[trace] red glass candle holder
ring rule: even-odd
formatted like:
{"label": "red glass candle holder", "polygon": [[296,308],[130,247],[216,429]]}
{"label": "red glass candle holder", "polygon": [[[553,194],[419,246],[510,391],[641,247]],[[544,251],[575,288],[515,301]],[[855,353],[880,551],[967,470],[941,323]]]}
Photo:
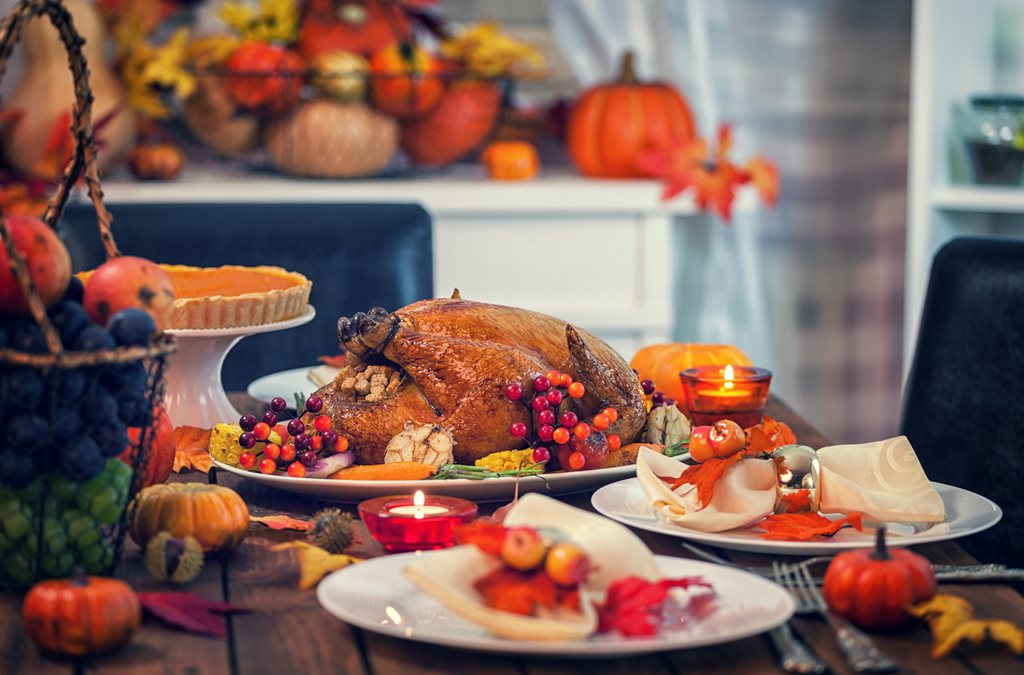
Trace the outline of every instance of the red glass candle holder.
{"label": "red glass candle holder", "polygon": [[455,527],[473,521],[479,509],[475,503],[464,499],[440,496],[424,496],[422,504],[416,504],[413,495],[380,497],[367,500],[358,505],[359,513],[371,536],[390,552],[443,549],[453,545]]}
{"label": "red glass candle holder", "polygon": [[683,404],[693,424],[697,426],[713,424],[722,419],[730,419],[745,428],[761,422],[769,391],[772,373],[766,369],[742,366],[705,366],[688,369],[680,373],[684,394]]}

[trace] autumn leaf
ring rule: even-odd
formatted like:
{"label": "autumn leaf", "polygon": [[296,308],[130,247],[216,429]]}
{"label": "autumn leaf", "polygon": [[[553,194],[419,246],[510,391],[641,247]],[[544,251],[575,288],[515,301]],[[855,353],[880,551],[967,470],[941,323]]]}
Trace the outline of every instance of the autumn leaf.
{"label": "autumn leaf", "polygon": [[776,205],[780,188],[779,172],[776,166],[763,157],[758,156],[748,162],[744,169],[749,177],[751,182],[758,191],[764,203],[770,206]]}
{"label": "autumn leaf", "polygon": [[1019,655],[1024,652],[1024,631],[1011,622],[1004,620],[975,620],[966,621],[955,628],[944,640],[936,642],[931,653],[932,657],[937,659],[947,655],[960,644],[966,641],[972,645],[977,646],[987,639],[993,642],[1001,643],[1009,647],[1014,654]]}
{"label": "autumn leaf", "polygon": [[763,538],[767,540],[786,541],[806,541],[824,536],[831,536],[844,527],[851,526],[862,532],[862,513],[853,513],[842,519],[832,520],[815,512],[801,512],[770,515],[754,525],[765,531]]}
{"label": "autumn leaf", "polygon": [[797,443],[797,438],[790,427],[785,423],[777,421],[769,416],[764,416],[763,421],[759,424],[744,429],[747,439],[746,454],[763,454],[772,452],[776,448]]}
{"label": "autumn leaf", "polygon": [[669,591],[673,588],[689,589],[694,588],[713,588],[710,584],[700,577],[692,577],[651,581],[635,576],[631,576],[613,581],[608,588],[604,603],[596,607],[599,620],[598,633],[605,633],[616,631],[625,636],[652,636],[657,634],[662,618],[664,604],[669,598]]}
{"label": "autumn leaf", "polygon": [[264,525],[274,530],[285,530],[308,531],[312,526],[311,521],[297,519],[281,514],[266,516],[250,516],[250,521]]}
{"label": "autumn leaf", "polygon": [[970,603],[961,597],[945,594],[936,594],[927,601],[913,605],[907,608],[908,613],[916,617],[923,618],[927,622],[936,642],[944,641],[959,625],[973,618],[974,610]]}
{"label": "autumn leaf", "polygon": [[313,588],[325,575],[361,560],[345,554],[331,554],[321,548],[302,541],[294,541],[277,545],[271,548],[272,551],[297,550],[300,567],[300,577],[298,586],[302,590]]}
{"label": "autumn leaf", "polygon": [[810,490],[805,489],[801,489],[782,495],[780,499],[780,504],[783,508],[783,513],[794,513],[798,512],[809,511],[811,506],[810,497]]}
{"label": "autumn leaf", "polygon": [[188,632],[222,638],[226,637],[226,623],[223,616],[229,614],[250,612],[250,608],[214,601],[209,601],[188,592],[173,591],[169,592],[136,593],[145,611],[167,623]]}
{"label": "autumn leaf", "polygon": [[489,78],[512,74],[521,77],[539,76],[545,62],[542,52],[534,46],[516,39],[501,31],[501,25],[495,21],[485,21],[476,25],[465,28],[455,36],[443,41],[440,46],[440,53],[443,58],[461,63],[467,72],[479,77]]}
{"label": "autumn leaf", "polygon": [[239,34],[242,39],[273,43],[289,44],[296,39],[298,31],[298,11],[295,0],[261,0],[258,9],[246,2],[228,2],[222,5],[219,14],[220,19]]}
{"label": "autumn leaf", "polygon": [[744,458],[744,454],[741,452],[724,458],[712,458],[687,468],[677,477],[659,477],[663,481],[669,484],[673,491],[688,483],[694,485],[697,492],[698,501],[702,509],[712,501],[716,484],[726,473],[731,467]]}
{"label": "autumn leaf", "polygon": [[211,430],[185,425],[174,428],[176,450],[173,470],[177,473],[189,469],[194,469],[206,473],[212,466],[212,459],[209,454],[208,447]]}
{"label": "autumn leaf", "polygon": [[334,356],[328,356],[326,355],[318,357],[319,362],[335,368],[343,368],[346,364],[346,353],[342,353]]}

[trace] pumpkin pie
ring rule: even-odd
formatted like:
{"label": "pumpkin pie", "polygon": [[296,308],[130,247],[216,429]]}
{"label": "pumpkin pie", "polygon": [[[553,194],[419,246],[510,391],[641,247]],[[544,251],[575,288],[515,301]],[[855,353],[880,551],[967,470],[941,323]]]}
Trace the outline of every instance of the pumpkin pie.
{"label": "pumpkin pie", "polygon": [[290,319],[299,315],[308,304],[312,282],[301,274],[273,266],[261,266],[251,267],[230,265],[213,268],[161,264],[161,268],[170,276],[176,297],[173,307],[173,316],[169,329],[213,329],[266,324]]}

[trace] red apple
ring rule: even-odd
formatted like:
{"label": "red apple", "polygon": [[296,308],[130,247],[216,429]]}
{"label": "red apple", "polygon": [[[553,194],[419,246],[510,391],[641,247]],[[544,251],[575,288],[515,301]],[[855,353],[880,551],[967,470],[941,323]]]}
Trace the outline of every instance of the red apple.
{"label": "red apple", "polygon": [[548,576],[557,584],[562,586],[571,587],[578,585],[584,581],[590,569],[590,562],[588,557],[582,549],[574,544],[566,542],[560,542],[551,547],[545,560],[545,570]]}
{"label": "red apple", "polygon": [[[49,307],[62,298],[66,291],[71,277],[71,262],[69,253],[55,232],[40,219],[27,216],[7,216],[6,220],[15,247],[25,258],[31,278],[45,306]],[[0,245],[0,314],[28,315],[27,303],[17,282],[12,275],[5,245]]]}
{"label": "red apple", "polygon": [[521,571],[529,571],[539,566],[543,561],[547,550],[543,539],[536,529],[529,527],[512,527],[507,530],[500,551],[500,557],[508,566]]}
{"label": "red apple", "polygon": [[[141,487],[146,487],[166,481],[172,472],[176,450],[173,425],[165,409],[160,405],[155,405],[153,412],[154,417],[153,421],[154,427],[150,434],[150,446],[146,451],[149,455]],[[140,427],[131,427],[127,429],[130,441],[129,445],[119,458],[124,462],[130,465],[133,446],[139,442]]]}
{"label": "red apple", "polygon": [[119,256],[108,261],[89,274],[86,279],[83,304],[90,317],[97,323],[105,326],[111,316],[126,308],[139,308],[148,312],[154,319],[159,333],[165,330],[171,322],[175,296],[170,278],[166,272],[152,261],[132,256]]}

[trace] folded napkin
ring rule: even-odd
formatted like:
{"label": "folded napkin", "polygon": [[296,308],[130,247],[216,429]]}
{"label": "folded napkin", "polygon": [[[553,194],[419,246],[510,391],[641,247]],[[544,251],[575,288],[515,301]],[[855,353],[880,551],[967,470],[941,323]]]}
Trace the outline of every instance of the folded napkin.
{"label": "folded napkin", "polygon": [[637,461],[637,476],[641,486],[657,515],[682,527],[709,532],[718,532],[746,525],[774,512],[778,492],[774,464],[771,460],[745,459],[730,468],[716,485],[711,503],[701,509],[694,485],[683,485],[674,491],[659,476],[675,478],[688,466],[645,447],[640,450]]}
{"label": "folded napkin", "polygon": [[908,439],[904,435],[882,441],[862,444],[828,446],[817,451],[819,463],[818,508],[822,513],[844,513],[859,512],[871,519],[879,521],[940,523],[945,519],[945,509],[941,498],[928,479]]}

